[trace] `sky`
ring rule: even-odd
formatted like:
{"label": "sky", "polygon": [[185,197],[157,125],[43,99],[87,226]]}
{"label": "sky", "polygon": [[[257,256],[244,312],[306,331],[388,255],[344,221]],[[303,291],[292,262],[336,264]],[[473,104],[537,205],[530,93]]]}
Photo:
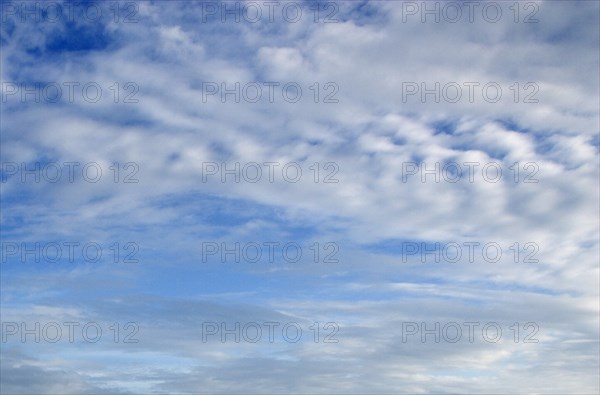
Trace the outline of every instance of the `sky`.
{"label": "sky", "polygon": [[600,392],[600,255],[599,125],[600,10],[598,1],[272,1],[171,1],[51,2],[2,1],[1,55],[0,220],[0,392],[4,394],[275,394],[372,394],[459,393],[482,394],[592,394]]}

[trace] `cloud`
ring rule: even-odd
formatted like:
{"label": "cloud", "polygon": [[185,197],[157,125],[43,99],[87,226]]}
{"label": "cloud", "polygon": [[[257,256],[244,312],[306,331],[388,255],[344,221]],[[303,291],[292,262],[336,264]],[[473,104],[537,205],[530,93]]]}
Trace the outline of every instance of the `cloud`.
{"label": "cloud", "polygon": [[[3,322],[97,321],[106,326],[136,322],[140,343],[54,344],[13,341],[2,344],[2,392],[136,393],[167,392],[261,393],[468,392],[542,393],[597,392],[598,344],[598,71],[597,3],[535,2],[517,5],[520,13],[502,3],[502,18],[492,24],[480,11],[493,3],[483,2],[468,21],[464,3],[459,22],[421,20],[422,2],[300,3],[303,17],[291,24],[277,7],[270,22],[265,7],[259,22],[235,21],[235,2],[123,2],[118,21],[109,3],[91,3],[105,16],[95,23],[83,17],[53,23],[8,15],[2,29],[2,296]],[[306,334],[299,343],[202,342],[203,322],[267,322],[300,322]],[[505,330],[502,342],[420,342],[402,342],[403,323],[468,322],[497,322]],[[230,249],[252,243],[296,243],[302,247],[302,259],[292,264],[277,246],[273,261],[248,262],[246,253],[215,254],[203,261],[205,241]],[[477,242],[475,262],[449,262],[402,251],[405,245],[433,246]],[[103,258],[92,263],[78,246],[76,260],[48,262],[46,249],[28,253],[36,244],[99,243]],[[310,341],[314,322],[339,324],[339,344]],[[515,321],[524,337],[527,323],[539,325],[539,343],[512,342]],[[492,264],[481,246],[499,244],[501,257]],[[92,182],[86,168],[102,170],[98,181]],[[520,23],[532,11],[538,23]],[[49,181],[57,167],[62,171],[58,181]],[[71,180],[67,163],[78,163]],[[132,252],[138,263],[123,262]],[[331,253],[338,263],[322,262]],[[337,22],[325,22],[332,11]],[[537,263],[523,261],[531,253]]]}

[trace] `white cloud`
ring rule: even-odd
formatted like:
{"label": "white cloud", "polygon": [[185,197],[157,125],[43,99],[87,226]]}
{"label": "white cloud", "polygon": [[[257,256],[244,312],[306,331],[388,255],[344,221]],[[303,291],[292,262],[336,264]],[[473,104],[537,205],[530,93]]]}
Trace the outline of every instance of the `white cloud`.
{"label": "white cloud", "polygon": [[[18,174],[2,183],[4,237],[7,241],[96,240],[106,244],[135,240],[141,246],[139,266],[90,265],[43,268],[3,266],[3,320],[68,319],[73,313],[89,315],[91,306],[103,320],[136,319],[142,327],[143,341],[130,352],[111,344],[96,348],[92,359],[71,347],[59,350],[65,358],[42,367],[31,356],[54,358],[54,347],[12,344],[3,360],[4,392],[18,392],[23,379],[36,373],[41,381],[22,388],[36,392],[48,387],[64,393],[68,382],[75,392],[113,391],[246,392],[249,387],[258,392],[520,392],[553,393],[597,391],[598,277],[598,71],[597,3],[537,2],[539,24],[514,23],[507,4],[501,22],[421,23],[417,17],[404,22],[402,3],[387,2],[339,3],[339,23],[313,23],[310,11],[299,23],[201,23],[202,3],[138,2],[139,23],[102,24],[107,45],[92,51],[50,51],[51,43],[73,33],[66,24],[16,23],[2,30],[2,84],[9,82],[96,81],[103,89],[102,101],[90,104],[77,95],[74,103],[20,103],[18,92],[2,104],[2,162],[98,162],[105,172],[101,182],[22,183]],[[335,321],[341,325],[340,343],[263,346],[198,343],[198,325],[213,313],[220,319],[302,319],[304,323]],[[275,240],[338,241],[339,265],[199,266],[199,244],[206,239],[237,242]],[[539,323],[540,344],[404,344],[398,341],[402,321],[466,320]],[[396,246],[402,242],[499,242],[504,256],[497,264],[422,264],[415,256],[405,263],[394,248],[372,246]],[[220,173],[203,183],[204,161],[227,165],[272,162],[301,164],[303,176],[300,182],[220,182]],[[474,182],[433,182],[433,175],[406,174],[407,161],[432,168],[437,164],[479,162]],[[202,101],[205,82],[232,87],[253,82],[263,85],[263,98],[255,104],[215,94]],[[415,94],[403,97],[403,82],[431,88],[436,83],[461,85],[463,96],[456,104]],[[501,101],[490,104],[477,88],[472,104],[468,99],[467,82],[496,83],[503,88]],[[139,184],[113,183],[112,162],[137,163]],[[514,263],[510,247],[515,243],[537,242],[537,264]],[[280,94],[286,82],[295,82],[304,90],[301,101],[289,104]],[[482,180],[481,168],[492,161],[503,169],[502,179],[495,183]],[[314,183],[313,163],[319,163],[320,181],[336,163],[338,183]],[[138,86],[137,103],[122,103],[128,81]],[[272,104],[264,82],[278,82]],[[536,103],[522,102],[537,86]],[[211,302],[220,298],[234,301],[227,308]],[[119,104],[114,103],[113,83],[119,82]],[[121,371],[109,361],[128,361]],[[331,92],[338,103],[322,103]],[[519,162],[518,183],[512,165]],[[539,182],[523,182],[528,175]],[[158,361],[142,361],[149,354]]]}

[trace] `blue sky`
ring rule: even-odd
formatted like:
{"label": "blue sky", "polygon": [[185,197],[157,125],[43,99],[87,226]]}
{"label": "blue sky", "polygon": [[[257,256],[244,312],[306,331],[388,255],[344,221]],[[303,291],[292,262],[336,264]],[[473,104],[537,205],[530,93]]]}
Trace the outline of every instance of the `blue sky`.
{"label": "blue sky", "polygon": [[[599,393],[599,344],[599,62],[598,2],[539,1],[523,2],[479,2],[470,22],[466,2],[454,2],[464,17],[450,23],[447,3],[439,3],[439,22],[423,14],[424,3],[395,1],[279,2],[270,22],[268,6],[259,1],[236,4],[260,9],[262,17],[255,23],[246,21],[233,2],[160,1],[80,2],[67,17],[68,3],[2,2],[1,57],[1,227],[0,300],[2,328],[0,392],[9,394],[308,393]],[[274,342],[220,341],[220,334],[203,341],[205,323],[243,326],[250,322],[296,323],[304,330],[301,340],[292,344],[278,335]],[[479,329],[475,341],[421,341],[420,333],[403,342],[403,324],[426,323],[426,328],[464,322],[495,323],[504,331],[500,342],[485,341]],[[93,343],[81,338],[38,342],[12,329],[43,327],[50,322],[96,323],[104,330],[100,341]],[[461,260],[435,262],[432,250],[448,245],[463,245]],[[426,169],[459,163],[464,175],[452,183]],[[432,89],[439,82],[440,95],[406,95],[406,85]],[[485,85],[501,86],[502,96],[496,102],[481,91]],[[303,89],[297,103],[286,99],[286,83]],[[92,243],[103,251],[97,262],[81,250]],[[498,245],[502,256],[490,260],[481,246]],[[285,244],[302,249],[297,261],[282,253]],[[327,322],[336,326],[335,342],[323,342]],[[130,322],[135,325],[135,343],[123,343]],[[452,86],[462,87],[461,100],[446,100]],[[257,85],[263,90],[259,101],[244,100]],[[47,260],[53,245],[61,246],[62,258]],[[220,253],[240,244],[240,259]],[[240,85],[239,101],[221,91]],[[248,182],[258,165],[263,174],[259,182]],[[320,342],[313,341],[313,323],[320,323]],[[477,243],[472,262],[464,243]],[[114,342],[111,324],[120,327],[120,342]],[[477,163],[472,181],[464,163]],[[536,342],[522,342],[534,327]],[[66,163],[77,163],[72,181]],[[51,182],[56,165],[62,172],[57,182]],[[259,245],[261,259],[247,259]],[[303,170],[298,182],[291,182],[296,168]],[[498,181],[490,182],[496,168],[503,172]],[[214,96],[206,90],[209,83],[220,89]],[[271,183],[268,163],[277,163]],[[222,22],[219,11],[235,10]],[[69,259],[67,245],[74,247],[75,258]],[[498,6],[502,17],[489,20]],[[236,169],[239,182],[225,169]],[[530,14],[538,21],[523,23]],[[97,168],[103,173],[92,183]]]}

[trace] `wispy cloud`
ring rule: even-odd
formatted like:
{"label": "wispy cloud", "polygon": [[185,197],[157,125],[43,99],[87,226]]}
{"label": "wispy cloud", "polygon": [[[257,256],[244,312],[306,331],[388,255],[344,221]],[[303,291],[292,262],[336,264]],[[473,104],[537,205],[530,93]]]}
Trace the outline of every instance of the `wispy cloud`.
{"label": "wispy cloud", "polygon": [[[161,1],[50,3],[2,2],[1,226],[2,393],[598,393],[599,206],[599,98],[598,3],[557,1],[505,2],[203,2]],[[262,329],[260,341],[251,340],[257,324]],[[303,330],[298,342],[290,341],[297,327]],[[495,328],[503,330],[499,341],[491,341]],[[271,343],[268,323],[277,323]],[[477,323],[471,340],[468,323]],[[457,324],[463,335],[454,343]]]}

